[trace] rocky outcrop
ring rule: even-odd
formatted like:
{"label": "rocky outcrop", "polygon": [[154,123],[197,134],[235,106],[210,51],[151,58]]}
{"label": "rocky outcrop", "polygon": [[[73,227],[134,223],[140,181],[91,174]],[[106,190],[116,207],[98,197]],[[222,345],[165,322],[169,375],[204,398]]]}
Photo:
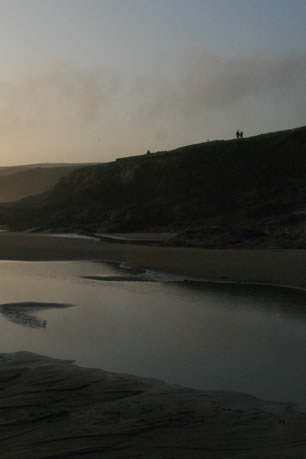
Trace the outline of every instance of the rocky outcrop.
{"label": "rocky outcrop", "polygon": [[159,381],[105,372],[101,370],[80,368],[71,362],[54,359],[25,352],[0,355],[0,438],[2,459],[19,459],[84,458],[89,459],[149,458],[162,459],[271,458],[295,458],[304,457],[306,452],[306,415],[298,412],[291,405],[265,402],[248,395],[227,392],[198,391],[178,386],[169,385]]}

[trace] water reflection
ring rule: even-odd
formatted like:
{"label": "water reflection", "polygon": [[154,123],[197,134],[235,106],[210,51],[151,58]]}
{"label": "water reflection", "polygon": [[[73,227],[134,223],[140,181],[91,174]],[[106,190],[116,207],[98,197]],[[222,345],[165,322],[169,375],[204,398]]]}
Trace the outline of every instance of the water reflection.
{"label": "water reflection", "polygon": [[[36,263],[2,262],[0,266],[0,287],[2,304],[0,311],[0,352],[25,350],[68,360],[74,359],[83,366],[101,368],[105,370],[158,378],[174,383],[205,389],[231,390],[249,393],[267,399],[290,401],[306,401],[306,368],[305,364],[306,346],[306,292],[265,286],[179,282],[143,282],[118,281],[118,276],[126,276],[127,272],[113,265],[93,262],[53,262]],[[140,276],[145,273],[128,273]],[[74,308],[62,307],[74,304]],[[32,303],[23,303],[30,298]]]}
{"label": "water reflection", "polygon": [[282,287],[257,283],[257,284],[221,282],[211,282],[186,281],[177,283],[178,288],[194,295],[197,291],[199,295],[210,293],[218,296],[222,303],[226,304],[232,308],[239,308],[251,305],[259,310],[273,312],[285,316],[289,319],[297,319],[306,321],[306,290],[287,287]]}

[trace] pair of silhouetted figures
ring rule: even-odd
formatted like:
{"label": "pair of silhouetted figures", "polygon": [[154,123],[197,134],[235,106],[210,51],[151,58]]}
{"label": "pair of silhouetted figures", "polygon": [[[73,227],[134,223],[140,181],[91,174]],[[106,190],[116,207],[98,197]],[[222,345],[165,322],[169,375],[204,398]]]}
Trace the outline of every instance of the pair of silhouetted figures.
{"label": "pair of silhouetted figures", "polygon": [[241,131],[237,130],[236,134],[236,138],[239,139],[239,138],[243,138],[243,131]]}

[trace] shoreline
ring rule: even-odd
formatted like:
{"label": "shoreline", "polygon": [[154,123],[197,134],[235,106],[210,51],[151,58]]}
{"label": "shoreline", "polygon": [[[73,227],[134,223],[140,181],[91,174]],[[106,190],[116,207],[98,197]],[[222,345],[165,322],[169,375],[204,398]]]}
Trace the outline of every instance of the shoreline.
{"label": "shoreline", "polygon": [[182,277],[202,279],[209,282],[263,284],[300,289],[306,289],[306,250],[288,249],[223,249],[179,248],[100,242],[90,239],[82,239],[65,237],[47,237],[40,234],[0,232],[0,260],[17,261],[67,261],[82,260],[121,264],[134,270],[159,272],[167,275],[172,274]]}
{"label": "shoreline", "polygon": [[[185,283],[191,285],[204,285],[217,284],[226,285],[243,286],[266,287],[289,290],[292,290],[306,293],[306,287],[298,287],[293,285],[287,284],[272,283],[256,281],[249,281],[229,280],[202,278],[198,278],[181,275],[177,275],[174,273],[166,273],[159,271],[146,270],[141,274],[133,274],[133,273],[125,275],[111,275],[81,276],[82,278],[100,281],[137,282],[150,282],[173,283]],[[119,269],[122,267],[120,262],[116,263],[111,261],[101,260],[96,260],[97,263],[114,264],[118,265]],[[129,267],[123,267],[128,273],[133,271],[133,268],[129,269]],[[0,260],[0,261],[11,261],[9,260]],[[150,272],[150,276],[146,276],[149,272]],[[89,261],[95,261],[94,259]]]}
{"label": "shoreline", "polygon": [[[132,272],[140,268],[125,266],[123,261],[118,261],[98,259],[35,259],[4,259],[0,258],[0,263],[4,262],[21,263],[67,263],[76,261],[83,262],[92,262],[108,264],[112,264],[132,274],[113,276],[109,275],[83,276],[80,278],[105,281],[150,282],[181,283],[200,285],[218,284],[225,285],[265,287],[269,287],[273,288],[291,290],[302,292],[306,292],[306,287],[301,287],[289,284],[274,283],[270,282],[235,280],[229,280],[214,278],[202,278],[192,277],[181,274],[177,274],[173,272],[168,272],[168,273],[156,270],[146,270],[138,277]],[[148,271],[156,275],[157,278],[145,277]]]}

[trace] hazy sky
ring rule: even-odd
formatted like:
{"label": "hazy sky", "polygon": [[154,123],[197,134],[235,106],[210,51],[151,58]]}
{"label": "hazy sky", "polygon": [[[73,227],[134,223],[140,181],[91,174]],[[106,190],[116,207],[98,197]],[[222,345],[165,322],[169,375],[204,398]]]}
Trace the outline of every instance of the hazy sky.
{"label": "hazy sky", "polygon": [[110,160],[120,156],[143,153],[148,149],[154,151],[217,138],[231,138],[237,128],[243,129],[246,135],[306,125],[306,0],[0,0],[0,50],[1,54],[0,103],[1,165],[40,162],[85,162]]}

